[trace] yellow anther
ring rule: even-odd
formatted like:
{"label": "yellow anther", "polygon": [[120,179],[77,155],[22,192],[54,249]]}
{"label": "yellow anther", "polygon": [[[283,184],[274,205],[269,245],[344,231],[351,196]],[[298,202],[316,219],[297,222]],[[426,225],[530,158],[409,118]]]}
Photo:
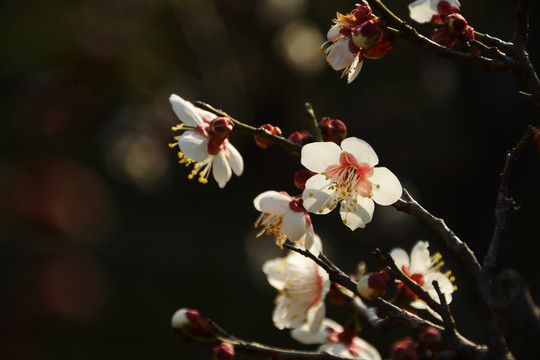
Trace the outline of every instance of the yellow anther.
{"label": "yellow anther", "polygon": [[309,195],[311,197],[315,196],[314,195],[313,192],[310,192]]}
{"label": "yellow anther", "polygon": [[323,209],[319,209],[318,211],[319,213],[323,213],[324,210]]}
{"label": "yellow anther", "polygon": [[170,143],[168,144],[169,148],[173,148],[178,144],[176,143]]}
{"label": "yellow anther", "polygon": [[376,184],[377,189],[380,189],[380,185],[378,184]]}
{"label": "yellow anther", "polygon": [[282,267],[278,267],[280,268],[277,268],[276,272],[277,270],[277,273],[281,274],[283,272],[283,268]]}
{"label": "yellow anther", "polygon": [[188,179],[192,180],[194,176],[192,175],[194,174],[189,174],[188,177]]}
{"label": "yellow anther", "polygon": [[452,270],[447,270],[449,271],[446,271],[444,275],[448,278],[450,278],[452,272],[450,271]]}
{"label": "yellow anther", "polygon": [[178,141],[179,137],[180,136],[174,136],[174,140]]}
{"label": "yellow anther", "polygon": [[343,223],[346,224],[347,224],[347,219],[343,219]]}
{"label": "yellow anther", "polygon": [[288,286],[292,286],[292,281],[290,280],[288,280],[287,283]]}
{"label": "yellow anther", "polygon": [[453,282],[455,281],[455,277],[454,276],[450,276],[449,279],[452,283]]}
{"label": "yellow anther", "polygon": [[458,289],[456,285],[454,285],[453,288],[454,292],[455,291]]}

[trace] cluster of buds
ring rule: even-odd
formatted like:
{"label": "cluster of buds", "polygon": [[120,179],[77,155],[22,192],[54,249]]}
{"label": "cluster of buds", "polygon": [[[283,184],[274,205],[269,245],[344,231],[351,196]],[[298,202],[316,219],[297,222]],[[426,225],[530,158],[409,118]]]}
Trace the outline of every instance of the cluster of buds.
{"label": "cluster of buds", "polygon": [[[282,132],[280,128],[272,125],[270,124],[265,124],[260,126],[258,129],[261,129],[270,134],[278,136],[282,136]],[[255,143],[260,147],[263,149],[267,149],[274,145],[274,143],[263,138],[259,136],[254,136]]]}
{"label": "cluster of buds", "polygon": [[386,270],[382,270],[377,273],[368,273],[363,275],[358,282],[357,287],[359,292],[361,296],[368,300],[373,300],[378,297],[384,295],[386,288],[394,281],[394,277]]}
{"label": "cluster of buds", "polygon": [[404,338],[393,343],[390,354],[392,360],[408,360],[431,359],[435,358],[435,355],[439,353],[443,344],[442,334],[439,330],[433,327],[425,329],[418,333],[416,340],[409,337]]}
{"label": "cluster of buds", "polygon": [[386,32],[386,22],[372,14],[372,10],[366,0],[363,0],[362,4],[356,4],[357,8],[347,15],[337,14],[337,19],[333,19],[335,24],[330,29],[327,34],[328,41],[332,43],[325,51],[326,58],[328,62],[334,70],[343,70],[343,76],[346,75],[350,84],[357,76],[362,66],[364,57],[370,59],[381,59],[391,47],[393,39]]}
{"label": "cluster of buds", "polygon": [[468,24],[465,18],[460,14],[460,10],[457,5],[453,5],[447,1],[440,1],[437,5],[438,14],[433,15],[432,20],[435,24],[443,25],[443,26],[433,31],[431,36],[432,40],[445,47],[453,47],[460,37],[466,39],[467,41],[474,40],[474,29],[470,26]]}

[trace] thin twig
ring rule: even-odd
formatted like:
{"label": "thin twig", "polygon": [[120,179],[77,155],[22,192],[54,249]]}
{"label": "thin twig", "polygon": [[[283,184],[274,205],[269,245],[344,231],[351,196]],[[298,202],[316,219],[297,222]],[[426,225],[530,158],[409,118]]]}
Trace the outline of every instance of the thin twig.
{"label": "thin twig", "polygon": [[519,0],[517,8],[515,12],[516,18],[516,29],[514,35],[514,43],[517,48],[521,50],[525,49],[527,43],[529,26],[529,0]]}
{"label": "thin twig", "polygon": [[448,228],[444,221],[440,218],[436,217],[426,210],[416,202],[404,188],[404,196],[409,200],[405,201],[400,199],[395,203],[393,205],[396,209],[414,216],[423,221],[438,233],[445,242],[447,246],[455,252],[459,256],[469,269],[473,276],[478,280],[480,276],[481,266],[476,257],[470,248],[456,236],[452,230]]}
{"label": "thin twig", "polygon": [[513,149],[507,152],[505,162],[502,173],[500,175],[500,182],[495,211],[496,224],[488,252],[483,263],[483,270],[490,278],[493,271],[496,266],[498,254],[506,231],[506,216],[509,211],[515,210],[516,205],[513,199],[508,197],[510,173],[514,164],[523,150],[529,143],[531,138],[538,129],[530,125],[517,144]]}
{"label": "thin twig", "polygon": [[446,296],[441,291],[439,285],[437,281],[433,281],[432,284],[439,298],[440,306],[442,310],[439,314],[443,321],[446,330],[453,334],[457,333],[456,329],[456,325],[454,320],[450,309],[448,304],[446,300]]}
{"label": "thin twig", "polygon": [[323,141],[322,138],[322,134],[316,117],[311,103],[307,102],[304,105],[306,114],[308,118],[313,135],[314,135],[315,141],[319,142]]}
{"label": "thin twig", "polygon": [[240,131],[256,136],[260,137],[283,147],[287,150],[293,152],[300,153],[302,146],[296,143],[292,142],[287,139],[283,137],[272,134],[264,129],[260,128],[256,128],[241,122],[232,117],[223,111],[215,108],[208,104],[200,101],[196,101],[195,104],[198,107],[213,113],[219,116],[226,117],[232,121],[234,125],[234,129]]}

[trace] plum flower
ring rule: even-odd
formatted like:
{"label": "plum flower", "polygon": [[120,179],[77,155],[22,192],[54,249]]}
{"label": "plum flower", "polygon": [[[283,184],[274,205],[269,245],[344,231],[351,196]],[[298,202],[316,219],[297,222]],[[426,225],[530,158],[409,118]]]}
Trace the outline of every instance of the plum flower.
{"label": "plum flower", "polygon": [[[266,275],[268,281],[279,293],[275,300],[275,306],[272,318],[275,326],[279,329],[300,327],[305,321],[312,334],[318,332],[325,314],[325,307],[324,300],[330,288],[330,281],[327,273],[310,259],[298,253],[292,251],[284,258],[277,258],[266,261],[263,265],[263,271]],[[315,235],[312,247],[308,250],[317,255],[322,249],[320,238]]]}
{"label": "plum flower", "polygon": [[350,326],[344,329],[343,327],[331,319],[325,318],[322,323],[321,329],[314,334],[309,331],[307,324],[302,325],[302,326],[291,331],[291,336],[296,340],[304,344],[322,344],[317,351],[321,352],[325,352],[342,358],[368,360],[381,360],[381,357],[377,350],[369,343],[357,336],[357,332],[355,326]]}
{"label": "plum flower", "polygon": [[417,22],[421,23],[425,23],[431,21],[434,15],[437,16],[439,15],[438,5],[442,2],[447,2],[451,7],[455,8],[459,11],[460,4],[458,0],[417,0],[409,5],[410,17]]}
{"label": "plum flower", "polygon": [[[444,263],[439,252],[431,257],[428,248],[430,243],[423,241],[418,241],[414,246],[409,257],[405,250],[398,248],[391,250],[390,254],[397,266],[401,268],[404,273],[416,282],[437,302],[439,302],[438,294],[432,284],[433,281],[437,281],[441,292],[445,295],[447,303],[450,303],[452,299],[452,294],[455,288],[452,282],[455,280],[450,270],[443,274],[440,270]],[[417,309],[424,309],[431,310],[424,301],[418,299],[416,295],[401,282],[398,285],[398,292],[401,292],[401,297],[404,297],[411,301],[410,305]],[[433,314],[436,313],[429,311]]]}
{"label": "plum flower", "polygon": [[306,187],[303,193],[303,204],[308,212],[320,214],[327,214],[339,204],[341,217],[344,224],[354,231],[358,227],[362,228],[371,221],[374,209],[374,202],[380,205],[390,205],[399,199],[402,193],[402,188],[398,179],[391,171],[384,167],[375,167],[378,163],[378,157],[370,145],[361,139],[353,137],[343,140],[340,146],[332,142],[318,142],[305,145],[302,149],[301,162],[307,169],[316,173],[306,183]]}
{"label": "plum flower", "polygon": [[291,241],[296,242],[308,248],[313,245],[314,232],[310,217],[302,204],[302,199],[295,199],[285,192],[270,191],[266,191],[257,196],[254,200],[254,205],[257,210],[263,212],[255,223],[255,227],[262,227],[263,229],[257,236],[261,235],[265,232],[270,235],[274,236],[277,245],[281,247],[288,238]]}
{"label": "plum flower", "polygon": [[198,174],[200,183],[206,183],[211,170],[219,187],[223,188],[230,179],[233,173],[238,176],[242,175],[244,165],[242,157],[238,151],[228,140],[228,135],[234,126],[228,118],[221,118],[207,111],[197,108],[189,102],[174,94],[169,99],[175,113],[182,123],[172,128],[176,131],[185,130],[181,136],[175,137],[176,143],[170,145],[171,147],[178,146],[180,150],[178,154],[181,163],[188,165],[193,164],[193,169],[187,178],[192,179]]}

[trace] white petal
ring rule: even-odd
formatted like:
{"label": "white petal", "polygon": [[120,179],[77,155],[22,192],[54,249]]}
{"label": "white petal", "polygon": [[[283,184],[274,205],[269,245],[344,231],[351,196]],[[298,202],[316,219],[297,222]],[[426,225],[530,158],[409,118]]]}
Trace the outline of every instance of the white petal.
{"label": "white petal", "polygon": [[214,178],[218,184],[219,188],[224,188],[226,184],[230,179],[232,175],[232,172],[225,155],[223,151],[221,151],[216,155],[215,154],[213,164],[212,171]]}
{"label": "white petal", "polygon": [[203,122],[202,118],[197,110],[194,105],[175,94],[172,94],[169,99],[169,100],[176,115],[182,122],[195,127]]}
{"label": "white petal", "polygon": [[322,242],[320,238],[317,234],[314,234],[313,237],[313,242],[312,246],[308,247],[309,251],[318,256],[319,254],[322,250]]}
{"label": "white petal", "polygon": [[340,156],[343,151],[338,145],[332,142],[315,142],[304,145],[301,151],[301,163],[309,170],[318,173],[324,172],[330,165],[338,165],[340,162]]}
{"label": "white petal", "polygon": [[368,180],[374,185],[372,189],[373,195],[373,199],[377,204],[385,206],[395,203],[402,195],[402,187],[398,178],[389,170],[385,167],[378,167],[373,169],[373,175]]}
{"label": "white petal", "polygon": [[410,266],[409,270],[411,275],[417,273],[425,275],[432,264],[432,262],[428,248],[430,243],[423,241],[418,241],[413,247],[411,251],[410,262]]}
{"label": "white petal", "polygon": [[321,329],[323,320],[326,312],[325,309],[324,298],[309,308],[306,313],[306,321],[309,326],[309,330],[311,334],[317,334]]}
{"label": "white petal", "polygon": [[283,214],[289,210],[289,203],[292,199],[286,195],[276,191],[267,191],[258,195],[254,200],[254,205],[257,210],[262,212],[267,213],[278,215]]}
{"label": "white petal", "polygon": [[438,295],[435,289],[432,284],[433,281],[437,281],[441,291],[445,296],[447,303],[451,303],[452,300],[453,286],[452,282],[443,274],[439,272],[434,272],[436,273],[431,273],[425,276],[424,280],[425,282],[425,289],[434,300],[440,303]]}
{"label": "white petal", "polygon": [[[303,243],[304,247],[317,256],[321,252],[316,247],[314,242],[315,238],[314,230],[312,225],[310,224],[306,229],[305,238],[304,236]],[[320,238],[319,241],[320,243]]]}
{"label": "white petal", "polygon": [[188,157],[196,162],[201,162],[206,159],[209,155],[207,148],[208,144],[208,139],[205,137],[195,133],[192,131],[187,131],[179,137],[178,144],[181,151]]}
{"label": "white petal", "polygon": [[343,327],[334,321],[328,318],[323,319],[321,328],[319,332],[312,334],[309,330],[309,325],[306,321],[302,326],[291,331],[291,336],[296,340],[304,344],[326,343],[328,336],[335,332],[343,332]]}
{"label": "white petal", "polygon": [[355,137],[351,137],[343,140],[341,144],[341,148],[345,151],[352,154],[356,158],[357,162],[361,163],[365,162],[370,166],[374,166],[378,164],[379,160],[377,155],[373,149],[366,141],[359,139]]}
{"label": "white petal", "polygon": [[366,224],[371,221],[374,209],[374,202],[370,199],[366,197],[358,196],[356,206],[356,210],[353,208],[349,208],[342,204],[340,210],[341,217],[345,225],[353,231],[358,228],[364,228]]}
{"label": "white petal", "polygon": [[337,41],[332,45],[328,49],[327,60],[334,70],[341,70],[346,68],[350,66],[354,62],[355,56],[350,50],[349,45],[349,38],[344,38]]}
{"label": "white petal", "polygon": [[[305,189],[302,196],[304,208],[309,212],[319,214],[328,214],[331,210],[326,205],[331,198],[334,191],[332,190],[328,190],[328,187],[332,182],[323,175],[317,174],[308,179]],[[322,209],[322,212],[318,211]]]}
{"label": "white petal", "polygon": [[332,42],[336,41],[340,36],[342,36],[340,32],[341,28],[339,25],[333,25],[329,30],[327,34],[327,39]]}
{"label": "white petal", "polygon": [[[417,0],[410,4],[409,5],[410,18],[417,22],[421,23],[425,23],[431,21],[433,15],[438,13],[436,7],[439,0],[436,1],[432,0]],[[435,7],[433,7],[433,3],[435,3]]]}
{"label": "white petal", "polygon": [[393,259],[397,267],[398,267],[402,270],[404,265],[407,269],[410,266],[409,257],[408,253],[403,249],[401,248],[395,248],[390,251],[390,255]]}
{"label": "white petal", "polygon": [[262,269],[265,274],[266,274],[268,282],[275,288],[278,290],[281,290],[285,288],[286,284],[284,269],[284,267],[287,263],[287,258],[276,258],[269,260],[264,263]]}
{"label": "white petal", "polygon": [[272,318],[275,326],[279,329],[289,328],[293,328],[301,326],[305,319],[305,313],[306,309],[304,305],[294,301],[290,299],[283,295],[279,295],[276,299],[276,305],[273,314]]}
{"label": "white petal", "polygon": [[364,340],[358,337],[354,337],[353,341],[355,348],[359,353],[357,357],[358,359],[367,360],[381,360],[381,357],[379,353],[376,348]]}
{"label": "white petal", "polygon": [[243,172],[244,164],[243,159],[241,155],[238,151],[231,143],[227,144],[227,148],[230,156],[228,160],[230,166],[232,170],[236,176],[240,176]]}
{"label": "white petal", "polygon": [[361,60],[359,54],[357,54],[347,73],[347,82],[350,83],[356,79],[362,68],[363,64],[363,55]]}
{"label": "white petal", "polygon": [[281,226],[287,237],[291,241],[296,241],[303,237],[306,233],[306,223],[305,216],[303,212],[295,212],[290,210],[285,213]]}

